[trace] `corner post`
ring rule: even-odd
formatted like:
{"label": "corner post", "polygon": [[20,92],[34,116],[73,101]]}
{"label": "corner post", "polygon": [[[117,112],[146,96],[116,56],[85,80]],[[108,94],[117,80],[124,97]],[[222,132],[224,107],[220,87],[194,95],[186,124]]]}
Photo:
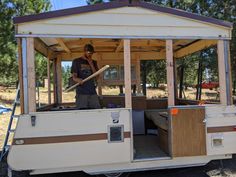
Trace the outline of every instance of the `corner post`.
{"label": "corner post", "polygon": [[174,74],[174,69],[173,52],[173,40],[166,40],[166,52],[167,68],[167,80],[168,96],[168,106],[174,106],[175,104],[175,90],[174,77],[175,79]]}
{"label": "corner post", "polygon": [[225,40],[218,40],[217,46],[218,56],[218,61],[219,77],[220,95],[220,101],[222,105],[231,105],[232,103],[232,84],[231,75],[230,56],[229,45],[229,41]]}
{"label": "corner post", "polygon": [[125,85],[125,107],[128,108],[132,108],[132,104],[131,89],[131,61],[130,44],[130,39],[125,39],[124,42],[124,69]]}

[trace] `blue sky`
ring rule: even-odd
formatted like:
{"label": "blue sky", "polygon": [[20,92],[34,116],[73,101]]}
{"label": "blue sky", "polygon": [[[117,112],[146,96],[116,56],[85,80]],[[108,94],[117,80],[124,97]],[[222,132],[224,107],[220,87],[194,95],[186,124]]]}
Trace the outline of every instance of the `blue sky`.
{"label": "blue sky", "polygon": [[[87,5],[87,4],[86,0],[50,0],[50,1],[52,5],[52,9],[50,10],[56,10],[70,8],[74,7],[83,6]],[[109,0],[105,0],[106,3]]]}
{"label": "blue sky", "polygon": [[52,5],[52,9],[50,10],[56,10],[70,8],[74,7],[87,5],[86,0],[50,0]]}

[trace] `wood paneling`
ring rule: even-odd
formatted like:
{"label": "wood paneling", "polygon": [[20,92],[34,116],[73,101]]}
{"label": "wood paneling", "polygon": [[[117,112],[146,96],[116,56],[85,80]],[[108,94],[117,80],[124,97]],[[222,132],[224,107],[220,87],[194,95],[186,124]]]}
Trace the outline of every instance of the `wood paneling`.
{"label": "wood paneling", "polygon": [[[125,107],[125,100],[124,96],[101,96],[100,98],[102,107],[108,107],[108,104],[112,104],[122,106],[120,107]],[[145,110],[146,108],[146,97],[144,96],[133,96],[132,99],[132,109],[137,110]]]}
{"label": "wood paneling", "polygon": [[167,99],[148,99],[146,100],[147,108],[148,109],[167,109],[168,106]]}
{"label": "wood paneling", "polygon": [[175,157],[196,156],[206,155],[206,134],[205,125],[203,121],[205,118],[205,109],[203,108],[193,108],[181,109],[175,108],[173,109],[178,109],[176,115],[172,115],[171,119],[172,133],[171,131],[172,147],[172,156]]}

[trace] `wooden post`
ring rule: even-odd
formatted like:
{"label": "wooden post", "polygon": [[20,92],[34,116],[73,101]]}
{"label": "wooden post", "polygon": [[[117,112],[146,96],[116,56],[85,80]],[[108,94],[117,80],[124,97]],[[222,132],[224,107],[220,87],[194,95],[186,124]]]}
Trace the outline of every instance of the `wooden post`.
{"label": "wooden post", "polygon": [[28,86],[28,112],[36,112],[36,97],[35,80],[35,59],[34,42],[34,38],[26,38],[27,46],[26,58],[27,62],[27,68]]}
{"label": "wooden post", "polygon": [[47,61],[47,72],[48,86],[48,104],[51,104],[51,87],[50,72],[50,55],[48,55],[47,58],[48,58]]}
{"label": "wooden post", "polygon": [[166,40],[166,52],[167,68],[167,80],[168,96],[168,106],[174,106],[175,104],[175,97],[174,95],[175,91],[174,86],[175,88],[174,81],[174,71],[173,54],[173,41],[171,40]]}
{"label": "wooden post", "polygon": [[17,84],[20,84],[20,102],[21,114],[24,114],[24,94],[23,79],[23,71],[22,56],[22,39],[20,38],[17,39],[18,51],[18,63],[19,79],[19,83]]}
{"label": "wooden post", "polygon": [[[101,96],[102,94],[102,82],[103,74],[104,73],[100,74],[97,83],[98,81],[98,95]],[[102,59],[102,55],[100,53],[98,56],[97,64],[99,69],[102,67],[101,63]]]}
{"label": "wooden post", "polygon": [[57,71],[56,67],[57,59],[56,57],[53,61],[53,93],[54,103],[57,104],[58,102],[58,97],[57,94],[58,96],[57,89],[57,72],[55,71]]}
{"label": "wooden post", "polygon": [[220,95],[220,101],[222,105],[231,105],[232,103],[232,90],[231,77],[230,64],[229,43],[228,41],[220,40],[219,40],[217,44],[218,54],[218,61],[219,77]]}
{"label": "wooden post", "polygon": [[56,71],[57,75],[56,73],[57,79],[57,91],[56,89],[57,93],[57,100],[58,102],[56,103],[62,103],[62,73],[61,58],[62,57],[58,56],[56,62]]}
{"label": "wooden post", "polygon": [[137,85],[136,83],[137,87],[137,93],[141,93],[141,82],[140,67],[140,58],[138,57],[136,61],[136,81]]}
{"label": "wooden post", "polygon": [[131,89],[131,60],[130,45],[130,41],[129,39],[125,39],[124,42],[124,68],[125,90],[125,107],[128,108],[132,108],[132,104]]}

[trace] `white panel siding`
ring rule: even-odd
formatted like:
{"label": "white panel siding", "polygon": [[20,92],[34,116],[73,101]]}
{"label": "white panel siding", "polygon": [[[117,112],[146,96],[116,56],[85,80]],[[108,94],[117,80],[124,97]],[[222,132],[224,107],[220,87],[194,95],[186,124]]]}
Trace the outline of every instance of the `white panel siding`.
{"label": "white panel siding", "polygon": [[[208,133],[207,135],[207,155],[219,155],[236,153],[236,131],[231,132]],[[231,126],[235,126],[236,124],[236,108],[234,105],[230,106],[216,105],[207,105],[206,108],[206,123],[207,127],[218,127]],[[222,139],[222,146],[213,146],[213,139],[219,139],[217,138]]]}
{"label": "white panel siding", "polygon": [[35,127],[31,126],[31,119],[29,115],[21,116],[18,122],[17,127],[14,138],[45,137],[56,136],[77,135],[90,134],[103,133],[107,133],[107,125],[117,125],[112,122],[111,112],[120,112],[119,125],[124,125],[124,131],[130,131],[130,111],[126,109],[107,109],[105,110],[90,110],[64,111],[56,112],[58,111],[50,112],[38,112],[32,115],[36,115],[36,123]]}
{"label": "white panel siding", "polygon": [[59,35],[92,36],[109,36],[132,37],[191,37],[195,38],[199,37],[204,38],[219,38],[219,36],[226,38],[230,38],[231,29],[198,21],[163,13],[159,13],[154,11],[135,7],[124,7],[122,8],[114,9],[75,15],[71,16],[57,18],[38,21],[18,24],[18,34],[36,34]]}
{"label": "white panel siding", "polygon": [[106,140],[94,141],[76,142],[70,143],[44,144],[38,145],[26,145],[12,146],[11,150],[8,157],[8,163],[13,170],[20,170],[41,169],[64,168],[68,167],[90,165],[97,165],[115,163],[119,163],[130,162],[130,138],[125,138],[124,142],[118,143],[110,143]]}

